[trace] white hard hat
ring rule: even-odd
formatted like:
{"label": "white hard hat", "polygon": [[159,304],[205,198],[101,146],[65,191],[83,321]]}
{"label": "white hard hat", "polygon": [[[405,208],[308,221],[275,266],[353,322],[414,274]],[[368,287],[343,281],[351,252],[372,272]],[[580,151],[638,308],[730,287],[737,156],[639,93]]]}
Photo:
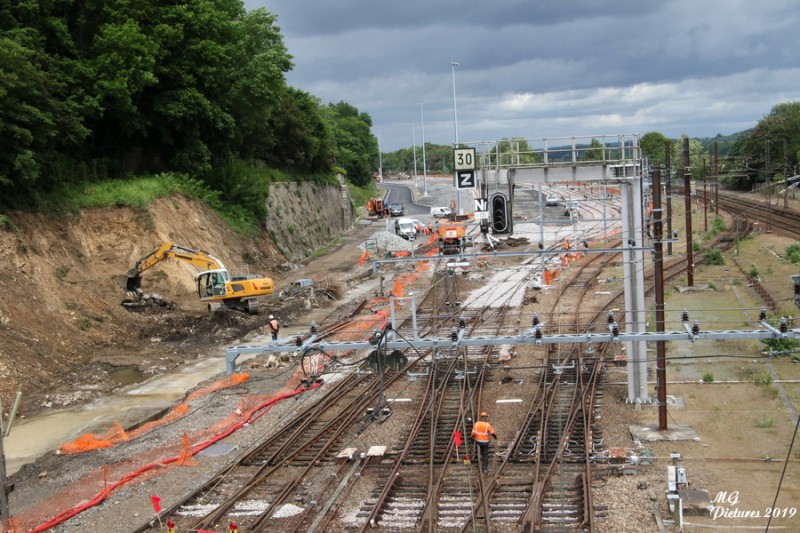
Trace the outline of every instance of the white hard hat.
{"label": "white hard hat", "polygon": [[274,318],[273,315],[269,315],[269,319],[273,319]]}

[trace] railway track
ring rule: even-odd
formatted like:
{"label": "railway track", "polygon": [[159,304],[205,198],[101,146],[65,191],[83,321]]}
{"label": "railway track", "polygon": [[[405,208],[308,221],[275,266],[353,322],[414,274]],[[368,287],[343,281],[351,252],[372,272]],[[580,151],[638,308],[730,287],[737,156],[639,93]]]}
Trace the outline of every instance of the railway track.
{"label": "railway track", "polygon": [[730,211],[738,219],[756,220],[766,231],[778,230],[790,236],[797,238],[800,234],[800,213],[792,209],[787,209],[758,202],[730,193],[720,191],[718,195],[720,207]]}

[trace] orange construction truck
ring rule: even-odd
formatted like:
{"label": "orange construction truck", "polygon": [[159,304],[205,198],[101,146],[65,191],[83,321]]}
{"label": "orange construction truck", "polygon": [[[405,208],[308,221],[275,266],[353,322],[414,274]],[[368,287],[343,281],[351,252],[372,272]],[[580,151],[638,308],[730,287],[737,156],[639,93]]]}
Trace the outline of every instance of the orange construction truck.
{"label": "orange construction truck", "polygon": [[440,255],[460,254],[465,244],[466,228],[463,224],[439,224],[437,232],[439,243],[439,251]]}
{"label": "orange construction truck", "polygon": [[368,216],[376,216],[379,218],[383,218],[387,213],[387,209],[383,198],[370,198],[367,202],[366,207],[368,212]]}

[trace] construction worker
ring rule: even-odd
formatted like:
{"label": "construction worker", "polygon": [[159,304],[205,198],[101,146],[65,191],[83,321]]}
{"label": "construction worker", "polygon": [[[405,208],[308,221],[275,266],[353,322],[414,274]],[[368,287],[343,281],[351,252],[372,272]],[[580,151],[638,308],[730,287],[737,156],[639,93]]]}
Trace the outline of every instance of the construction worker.
{"label": "construction worker", "polygon": [[273,341],[278,339],[278,335],[280,327],[279,321],[272,315],[269,315],[269,328]]}
{"label": "construction worker", "polygon": [[474,424],[472,428],[471,435],[480,448],[480,462],[483,473],[488,473],[490,435],[493,439],[498,439],[493,427],[488,421],[488,413],[484,411],[480,413],[479,421]]}

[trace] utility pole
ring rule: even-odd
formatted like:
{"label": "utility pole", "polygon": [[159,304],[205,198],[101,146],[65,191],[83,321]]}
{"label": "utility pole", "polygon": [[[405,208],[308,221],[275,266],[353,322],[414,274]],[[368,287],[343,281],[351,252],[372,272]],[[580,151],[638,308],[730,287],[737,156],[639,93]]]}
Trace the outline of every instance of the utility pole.
{"label": "utility pole", "polygon": [[672,246],[673,233],[672,222],[672,210],[671,171],[671,160],[672,146],[670,140],[665,140],[665,162],[666,180],[665,184],[666,202],[667,233],[668,235],[667,252],[670,257],[673,253]]}
{"label": "utility pole", "polygon": [[687,270],[687,284],[690,288],[694,286],[693,281],[694,267],[693,262],[692,221],[691,188],[691,170],[689,152],[689,137],[683,137],[683,156],[684,178],[685,212],[686,240]]}
{"label": "utility pole", "polygon": [[784,190],[784,209],[788,209],[788,196],[789,184],[788,179],[789,175],[788,164],[787,141],[788,140],[784,139],[783,144],[783,158]]}
{"label": "utility pole", "polygon": [[702,172],[703,178],[703,192],[704,214],[704,232],[707,233],[708,231],[708,205],[707,182],[707,171],[706,160],[704,157],[703,162]]}
{"label": "utility pole", "polygon": [[[663,253],[663,230],[661,208],[661,184],[660,169],[655,169],[652,173],[653,187],[653,228],[655,299],[655,309],[656,333],[663,333],[665,329]],[[659,430],[663,431],[667,430],[666,360],[665,341],[659,339],[656,343],[656,369]]]}
{"label": "utility pole", "polygon": [[719,164],[718,143],[716,140],[714,143],[714,160],[713,164],[714,178],[714,190],[715,196],[714,198],[715,214],[719,216],[719,198],[718,194],[719,190]]}
{"label": "utility pole", "polygon": [[765,152],[764,156],[765,162],[765,181],[767,204],[771,206],[770,187],[770,140],[765,140]]}
{"label": "utility pole", "polygon": [[767,231],[771,233],[771,194],[770,187],[771,189],[770,176],[770,148],[771,142],[768,138],[765,142],[765,172],[766,194],[767,203],[769,208],[768,214],[768,218]]}

